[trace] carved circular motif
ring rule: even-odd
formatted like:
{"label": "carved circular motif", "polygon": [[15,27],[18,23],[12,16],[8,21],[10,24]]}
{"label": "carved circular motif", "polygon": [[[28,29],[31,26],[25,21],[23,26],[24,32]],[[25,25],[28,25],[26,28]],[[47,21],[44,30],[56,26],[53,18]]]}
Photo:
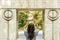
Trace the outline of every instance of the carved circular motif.
{"label": "carved circular motif", "polygon": [[48,19],[52,21],[54,21],[58,19],[58,12],[55,10],[50,10],[48,13]]}
{"label": "carved circular motif", "polygon": [[11,10],[5,10],[3,14],[3,18],[8,21],[12,19],[13,13]]}

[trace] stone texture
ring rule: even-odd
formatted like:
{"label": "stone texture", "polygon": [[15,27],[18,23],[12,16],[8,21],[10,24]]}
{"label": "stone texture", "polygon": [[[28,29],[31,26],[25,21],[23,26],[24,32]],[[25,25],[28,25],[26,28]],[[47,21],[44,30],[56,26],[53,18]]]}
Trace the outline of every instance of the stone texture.
{"label": "stone texture", "polygon": [[[17,34],[17,30],[16,17],[16,9],[18,8],[22,9],[20,8],[60,8],[60,0],[37,0],[39,1],[35,0],[31,1],[33,0],[0,0],[0,40],[7,40],[7,33],[8,35],[7,28],[7,21],[4,20],[2,16],[4,12],[6,9],[4,8],[16,8],[14,9],[9,9],[13,11],[13,18],[9,23],[9,36],[10,40],[16,40],[17,35],[15,34]],[[44,39],[47,40],[52,40],[52,22],[48,19],[47,14],[50,9],[45,9],[45,13],[44,22]],[[58,21],[57,19],[54,23],[54,30],[53,28],[54,32],[53,31],[54,35],[53,36],[54,40],[60,40],[60,17],[58,19]],[[58,11],[59,15],[57,15],[60,16],[60,10],[60,9],[55,9]],[[10,3],[10,1],[11,1],[11,2]],[[3,8],[3,9],[2,10],[2,8]]]}
{"label": "stone texture", "polygon": [[59,4],[60,6],[60,1],[58,0],[37,0],[39,1],[35,0],[0,0],[0,8],[60,8],[60,7]]}
{"label": "stone texture", "polygon": [[48,15],[47,15],[49,10],[47,8],[45,11],[44,23],[44,31],[45,35],[44,33],[45,40],[52,40],[52,24],[50,20],[48,19]]}
{"label": "stone texture", "polygon": [[[7,40],[8,33],[8,29],[6,28],[8,28],[7,23],[7,21],[3,19],[3,14],[6,9],[0,9],[0,40]],[[17,28],[16,23],[16,11],[17,10],[13,9],[14,10],[10,9],[11,10],[13,11],[13,18],[9,23],[9,39],[11,40],[15,40],[16,38],[16,26]]]}

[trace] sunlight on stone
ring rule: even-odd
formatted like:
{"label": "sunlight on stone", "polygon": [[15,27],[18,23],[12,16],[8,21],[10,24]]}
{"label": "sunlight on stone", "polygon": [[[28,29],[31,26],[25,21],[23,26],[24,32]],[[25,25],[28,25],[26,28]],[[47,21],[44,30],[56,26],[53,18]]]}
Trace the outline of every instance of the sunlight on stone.
{"label": "sunlight on stone", "polygon": [[7,0],[6,3],[6,4],[10,6],[11,4],[11,0]]}
{"label": "sunlight on stone", "polygon": [[10,6],[11,4],[11,0],[2,0],[2,5],[5,5]]}
{"label": "sunlight on stone", "polygon": [[5,5],[5,0],[2,0],[2,5]]}

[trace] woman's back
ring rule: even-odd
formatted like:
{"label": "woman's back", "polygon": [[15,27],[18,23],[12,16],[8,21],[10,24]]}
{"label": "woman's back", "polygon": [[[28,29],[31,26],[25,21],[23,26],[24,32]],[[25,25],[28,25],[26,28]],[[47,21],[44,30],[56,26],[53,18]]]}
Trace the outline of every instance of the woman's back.
{"label": "woman's back", "polygon": [[26,38],[26,40],[36,40],[36,36],[38,35],[39,30],[35,30],[35,28],[33,23],[30,23],[27,28],[27,30],[25,25],[24,30],[24,34]]}
{"label": "woman's back", "polygon": [[[36,36],[38,35],[38,31],[34,31],[34,36],[32,40],[36,40]],[[24,33],[24,34],[26,38],[26,40],[31,40],[29,39],[28,38],[28,34],[26,30]]]}

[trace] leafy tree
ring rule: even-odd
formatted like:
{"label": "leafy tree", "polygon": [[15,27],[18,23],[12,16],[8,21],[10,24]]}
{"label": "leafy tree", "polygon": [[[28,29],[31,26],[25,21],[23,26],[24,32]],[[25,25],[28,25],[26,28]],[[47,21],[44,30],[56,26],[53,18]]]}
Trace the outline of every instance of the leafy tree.
{"label": "leafy tree", "polygon": [[43,15],[39,14],[39,11],[35,13],[34,16],[33,16],[36,21],[41,28],[42,31],[43,28],[42,23],[42,19],[43,18],[39,17]]}
{"label": "leafy tree", "polygon": [[38,23],[39,26],[41,26],[41,31],[43,28],[42,22],[43,23],[41,19]]}
{"label": "leafy tree", "polygon": [[19,25],[18,30],[21,26],[22,27],[26,24],[27,18],[27,13],[23,12],[19,12],[18,19],[18,27]]}

